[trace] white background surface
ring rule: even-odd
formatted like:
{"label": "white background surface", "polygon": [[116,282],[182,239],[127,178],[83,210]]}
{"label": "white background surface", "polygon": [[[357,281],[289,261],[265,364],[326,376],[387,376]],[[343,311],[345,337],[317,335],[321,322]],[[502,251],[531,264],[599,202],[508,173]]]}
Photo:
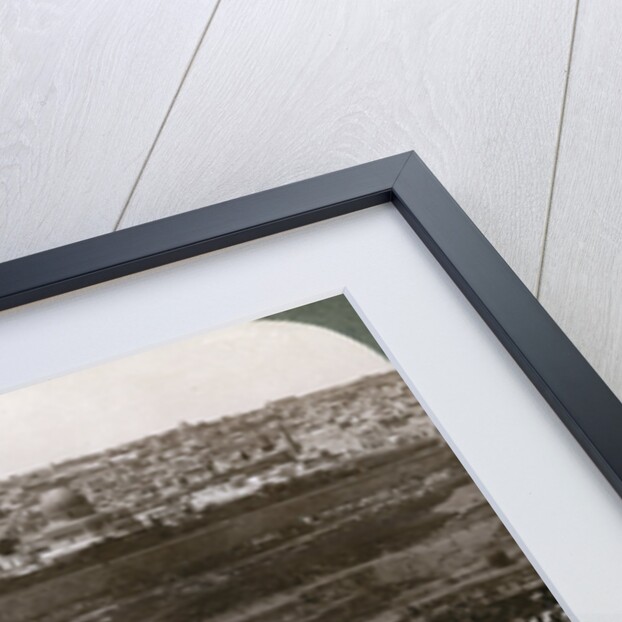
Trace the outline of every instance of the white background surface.
{"label": "white background surface", "polygon": [[622,550],[622,503],[578,445],[392,206],[381,206],[346,216],[13,310],[0,316],[0,390],[4,391],[195,333],[262,316],[345,291],[349,298],[542,576],[573,619],[588,622],[619,622],[622,618],[621,568]]}
{"label": "white background surface", "polygon": [[186,0],[177,3],[160,0],[3,0],[0,4],[0,261],[190,209],[414,148],[614,390],[622,398],[622,125],[619,120],[622,105],[622,1],[613,0]]}

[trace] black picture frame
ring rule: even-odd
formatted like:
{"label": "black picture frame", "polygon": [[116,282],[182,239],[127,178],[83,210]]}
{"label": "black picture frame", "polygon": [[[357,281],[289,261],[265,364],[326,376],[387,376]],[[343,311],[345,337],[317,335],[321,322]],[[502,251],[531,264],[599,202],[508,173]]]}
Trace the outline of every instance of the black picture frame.
{"label": "black picture frame", "polygon": [[622,497],[622,404],[423,162],[412,151],[122,230],[35,254],[0,264],[0,311],[162,265],[391,201],[403,218],[416,233],[618,493]]}

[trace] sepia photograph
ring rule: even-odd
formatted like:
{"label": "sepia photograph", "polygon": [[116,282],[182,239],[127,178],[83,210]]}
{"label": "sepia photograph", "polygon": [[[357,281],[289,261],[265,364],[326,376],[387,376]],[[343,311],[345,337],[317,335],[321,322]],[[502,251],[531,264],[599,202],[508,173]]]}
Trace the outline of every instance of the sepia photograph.
{"label": "sepia photograph", "polygon": [[563,622],[568,618],[345,297],[339,295],[258,320],[199,335],[0,395],[0,622]]}

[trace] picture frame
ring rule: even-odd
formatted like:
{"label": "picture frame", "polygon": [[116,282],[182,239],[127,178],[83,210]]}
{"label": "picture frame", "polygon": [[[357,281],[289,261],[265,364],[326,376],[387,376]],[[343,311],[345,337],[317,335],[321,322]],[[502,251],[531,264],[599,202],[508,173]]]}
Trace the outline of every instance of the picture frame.
{"label": "picture frame", "polygon": [[6,310],[156,267],[390,202],[413,230],[616,491],[622,497],[622,404],[422,161],[413,151],[379,160],[56,248],[0,264],[0,310]]}

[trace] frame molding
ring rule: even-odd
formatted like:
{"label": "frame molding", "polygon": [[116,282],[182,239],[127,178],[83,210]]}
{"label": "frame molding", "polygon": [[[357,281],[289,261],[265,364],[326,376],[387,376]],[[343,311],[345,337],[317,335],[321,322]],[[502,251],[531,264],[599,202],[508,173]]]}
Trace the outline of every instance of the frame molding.
{"label": "frame molding", "polygon": [[74,243],[0,264],[0,311],[170,263],[391,201],[576,439],[621,497],[622,487],[622,404],[423,162],[413,151],[390,157]]}

